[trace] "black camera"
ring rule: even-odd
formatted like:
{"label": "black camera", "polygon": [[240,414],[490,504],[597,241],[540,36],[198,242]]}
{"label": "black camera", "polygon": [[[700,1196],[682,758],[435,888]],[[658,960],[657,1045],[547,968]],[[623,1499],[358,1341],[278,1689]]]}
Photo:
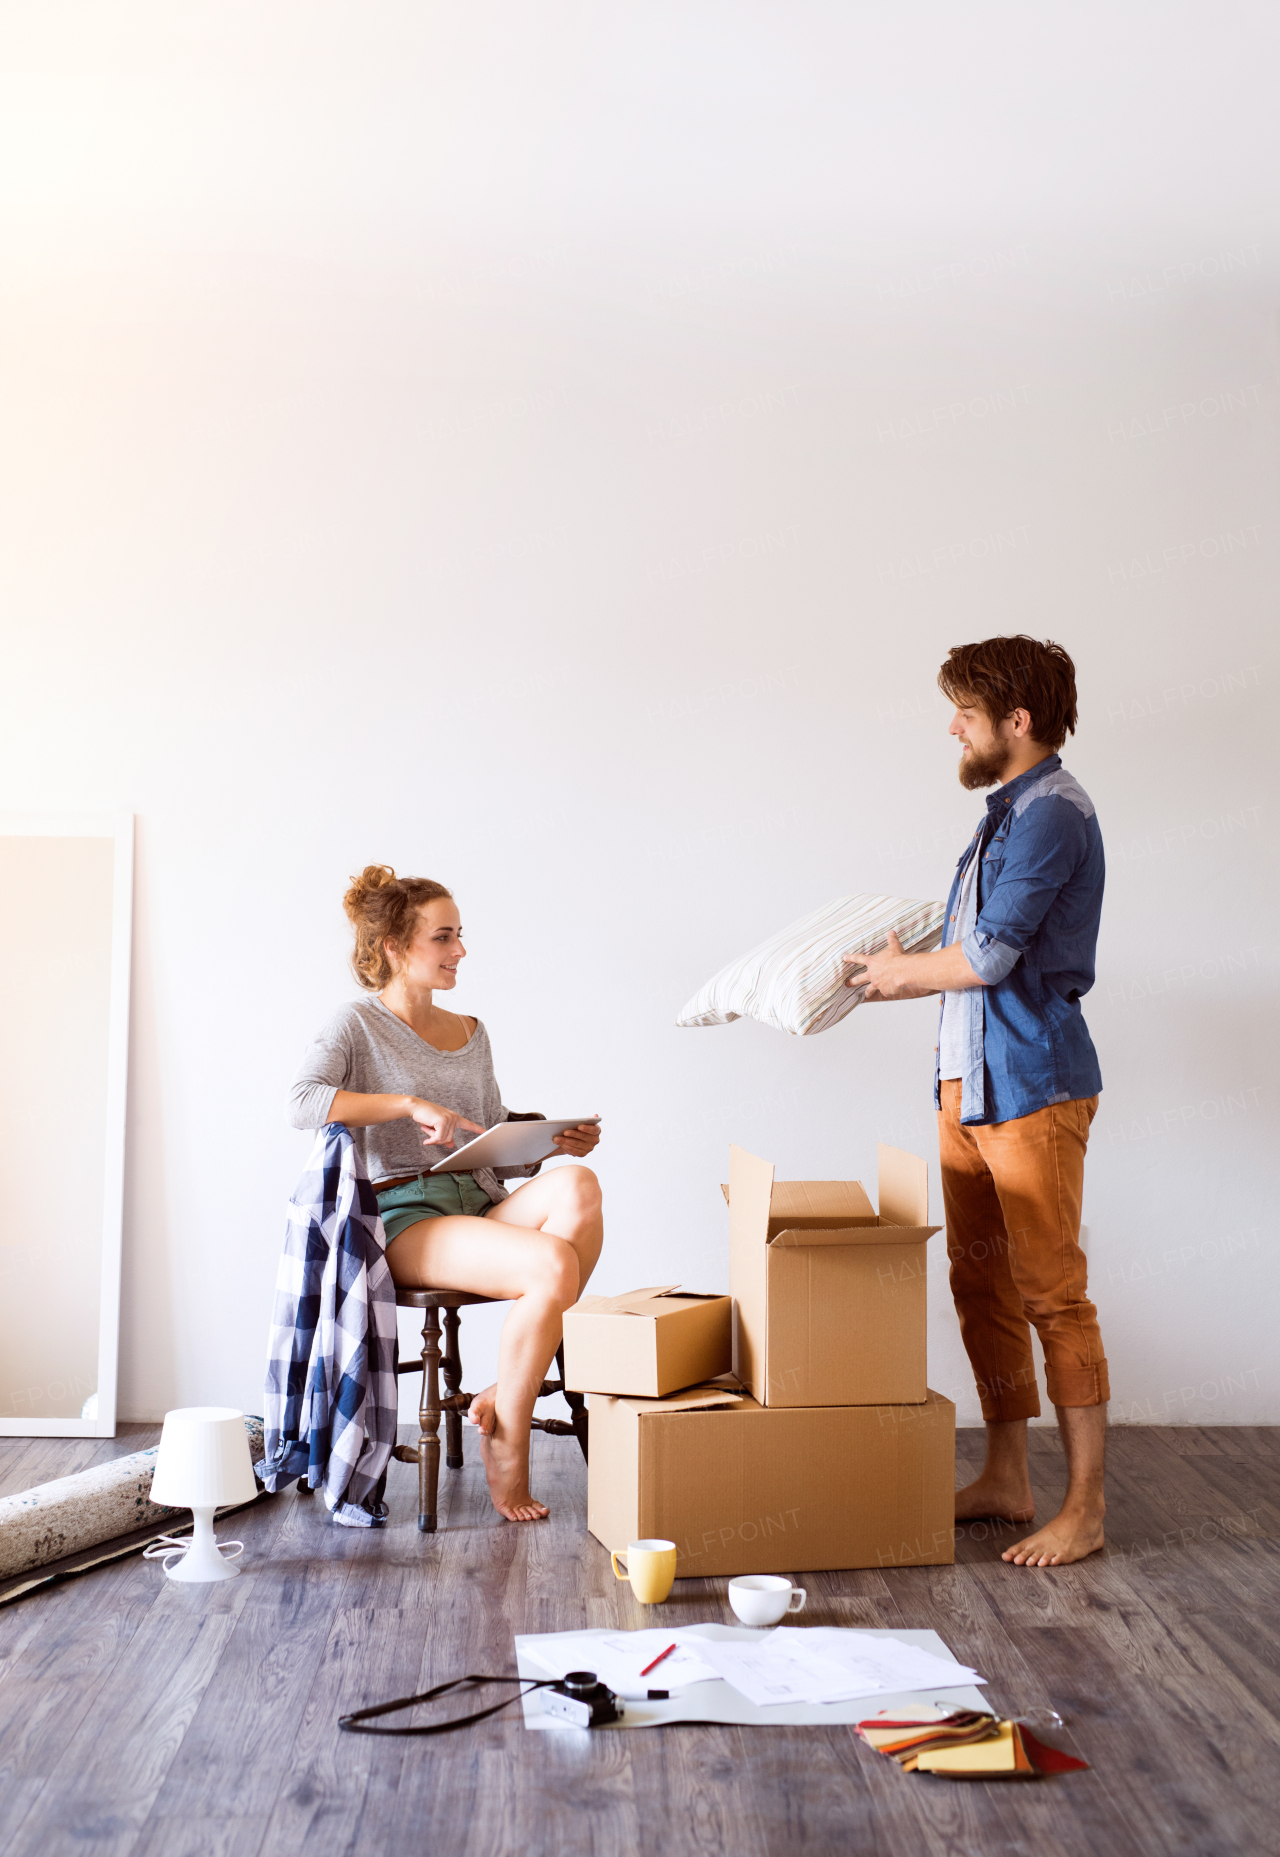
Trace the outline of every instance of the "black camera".
{"label": "black camera", "polygon": [[547,1687],[545,1691],[547,1712],[572,1724],[588,1728],[606,1725],[620,1719],[624,1713],[624,1706],[620,1698],[598,1679],[594,1671],[571,1671],[560,1681]]}

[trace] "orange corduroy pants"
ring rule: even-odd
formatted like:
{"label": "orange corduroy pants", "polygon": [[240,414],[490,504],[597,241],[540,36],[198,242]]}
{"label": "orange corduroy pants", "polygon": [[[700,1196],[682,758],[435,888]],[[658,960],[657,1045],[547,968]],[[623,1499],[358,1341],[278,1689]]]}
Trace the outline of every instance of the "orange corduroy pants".
{"label": "orange corduroy pants", "polygon": [[1024,1117],[986,1126],[963,1126],[960,1121],[961,1081],[940,1083],[939,1142],[951,1288],[986,1422],[1003,1422],[1039,1416],[1040,1407],[1030,1335],[1033,1323],[1042,1344],[1049,1398],[1057,1406],[1080,1407],[1104,1404],[1109,1398],[1108,1374],[1095,1307],[1088,1298],[1086,1261],[1079,1243],[1084,1157],[1098,1097],[1051,1105]]}

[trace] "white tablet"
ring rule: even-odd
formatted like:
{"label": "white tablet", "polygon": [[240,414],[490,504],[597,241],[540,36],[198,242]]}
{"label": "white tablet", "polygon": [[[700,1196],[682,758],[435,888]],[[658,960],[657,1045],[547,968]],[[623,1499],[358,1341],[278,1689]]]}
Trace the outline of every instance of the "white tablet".
{"label": "white tablet", "polygon": [[584,1124],[597,1124],[601,1118],[594,1116],[567,1119],[508,1122],[498,1124],[467,1143],[429,1169],[430,1173],[473,1171],[479,1168],[495,1168],[526,1165],[543,1160],[558,1152],[553,1143],[557,1136]]}

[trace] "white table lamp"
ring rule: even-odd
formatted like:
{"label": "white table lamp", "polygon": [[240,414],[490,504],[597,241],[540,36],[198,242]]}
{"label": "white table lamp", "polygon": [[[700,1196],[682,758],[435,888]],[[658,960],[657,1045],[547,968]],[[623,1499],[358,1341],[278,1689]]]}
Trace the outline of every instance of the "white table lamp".
{"label": "white table lamp", "polygon": [[[148,1557],[164,1558],[167,1577],[183,1582],[208,1582],[233,1578],[240,1570],[219,1550],[212,1527],[216,1508],[252,1501],[256,1491],[243,1413],[232,1408],[196,1407],[174,1410],[165,1415],[150,1499],[161,1506],[192,1509],[195,1527],[189,1542],[169,1540],[147,1551]],[[243,1548],[241,1543],[227,1543],[229,1547]]]}

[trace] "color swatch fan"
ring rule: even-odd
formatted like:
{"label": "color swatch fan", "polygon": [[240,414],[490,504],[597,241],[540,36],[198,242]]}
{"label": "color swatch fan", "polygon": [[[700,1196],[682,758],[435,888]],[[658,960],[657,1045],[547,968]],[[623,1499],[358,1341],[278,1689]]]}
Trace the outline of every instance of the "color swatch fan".
{"label": "color swatch fan", "polygon": [[857,1732],[878,1752],[896,1761],[905,1771],[930,1773],[952,1779],[1033,1779],[1051,1773],[1088,1769],[1088,1763],[1041,1742],[1024,1722],[966,1709],[947,1714],[931,1708],[869,1718],[857,1724]]}

